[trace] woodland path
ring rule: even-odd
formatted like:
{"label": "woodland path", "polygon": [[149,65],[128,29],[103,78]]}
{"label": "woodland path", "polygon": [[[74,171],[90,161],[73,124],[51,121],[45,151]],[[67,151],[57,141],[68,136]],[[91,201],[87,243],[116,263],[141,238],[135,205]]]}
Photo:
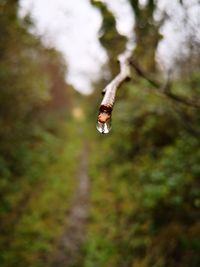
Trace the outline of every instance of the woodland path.
{"label": "woodland path", "polygon": [[89,213],[89,206],[90,184],[90,179],[88,173],[88,158],[89,150],[88,145],[86,142],[83,146],[82,151],[80,156],[80,160],[77,165],[78,165],[77,172],[77,188],[74,194],[71,208],[67,216],[63,234],[60,238],[55,254],[54,254],[51,266],[54,267],[69,267],[74,266],[81,261],[81,246],[85,238],[87,221]]}

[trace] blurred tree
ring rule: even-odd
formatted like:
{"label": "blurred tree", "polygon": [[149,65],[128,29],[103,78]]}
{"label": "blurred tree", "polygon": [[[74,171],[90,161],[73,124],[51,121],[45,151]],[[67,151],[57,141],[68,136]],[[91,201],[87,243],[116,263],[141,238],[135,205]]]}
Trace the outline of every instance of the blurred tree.
{"label": "blurred tree", "polygon": [[34,134],[37,127],[45,130],[46,125],[44,122],[48,116],[48,111],[49,107],[54,108],[54,113],[58,113],[61,108],[68,108],[70,104],[70,89],[65,83],[65,70],[63,62],[57,52],[52,49],[45,49],[37,38],[31,35],[28,31],[31,21],[28,17],[23,20],[18,19],[18,1],[0,1],[0,34],[1,38],[0,47],[0,88],[1,92],[0,97],[0,172],[1,180],[0,184],[1,200],[0,204],[2,212],[10,208],[6,195],[13,190],[14,193],[18,180],[25,176],[30,169],[31,163],[33,159],[35,138]]}
{"label": "blurred tree", "polygon": [[136,47],[134,53],[134,58],[143,65],[144,68],[148,70],[148,72],[155,72],[156,68],[155,55],[157,46],[161,38],[159,31],[160,26],[160,22],[154,20],[154,12],[156,9],[156,0],[147,0],[144,6],[140,6],[140,1],[136,0],[129,0],[135,15],[135,29],[136,43]]}
{"label": "blurred tree", "polygon": [[[0,111],[1,117],[0,121],[1,125],[0,129],[1,141],[1,155],[7,154],[7,158],[10,151],[14,151],[14,145],[18,143],[19,140],[24,140],[25,136],[30,135],[30,124],[28,127],[27,123],[31,121],[30,116],[33,118],[37,115],[36,109],[44,104],[49,102],[52,97],[51,91],[62,91],[61,94],[62,101],[68,104],[67,96],[63,97],[66,86],[64,80],[64,68],[62,67],[61,60],[53,50],[48,50],[44,49],[38,40],[27,32],[27,25],[18,19],[17,14],[18,1],[2,1],[0,8],[1,15],[0,18],[1,30],[0,55],[1,59],[0,66],[0,82],[1,86],[0,107]],[[63,82],[60,86],[56,86],[53,80],[57,79]],[[56,67],[52,70],[53,66],[53,62]],[[57,75],[55,70],[57,66]],[[10,149],[6,147],[10,145]]]}
{"label": "blurred tree", "polygon": [[118,55],[124,52],[126,43],[127,42],[127,38],[119,33],[116,28],[116,22],[114,17],[112,13],[108,10],[107,6],[103,2],[94,0],[91,0],[92,5],[99,9],[102,15],[103,20],[100,31],[99,32],[99,39],[101,43],[105,48],[108,54],[109,59],[109,63],[108,63],[110,71],[111,71],[111,76],[113,77],[118,74],[119,70],[119,67],[117,63],[117,59]]}

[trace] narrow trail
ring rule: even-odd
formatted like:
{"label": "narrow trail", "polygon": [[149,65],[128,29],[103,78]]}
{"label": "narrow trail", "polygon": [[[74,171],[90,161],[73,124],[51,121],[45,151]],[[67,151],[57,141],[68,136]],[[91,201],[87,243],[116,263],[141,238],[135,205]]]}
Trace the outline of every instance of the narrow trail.
{"label": "narrow trail", "polygon": [[80,156],[80,161],[78,162],[77,175],[77,188],[75,192],[71,208],[68,215],[66,219],[66,224],[64,228],[65,229],[61,237],[56,250],[55,254],[54,254],[51,266],[54,267],[71,267],[76,265],[81,259],[81,246],[85,238],[87,221],[89,210],[90,180],[88,174],[88,160],[89,148],[86,142],[83,147],[82,152]]}

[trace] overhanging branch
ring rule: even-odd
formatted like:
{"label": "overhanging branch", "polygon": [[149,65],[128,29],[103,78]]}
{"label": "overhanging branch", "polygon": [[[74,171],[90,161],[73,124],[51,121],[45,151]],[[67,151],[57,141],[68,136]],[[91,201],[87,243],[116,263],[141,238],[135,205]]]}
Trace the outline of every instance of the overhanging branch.
{"label": "overhanging branch", "polygon": [[101,103],[101,106],[108,106],[113,107],[115,99],[116,92],[117,90],[121,85],[124,82],[131,79],[130,65],[129,63],[131,55],[131,54],[129,51],[123,54],[122,54],[118,57],[118,61],[120,66],[120,71],[118,75],[102,90],[102,94],[104,95],[103,99]]}
{"label": "overhanging branch", "polygon": [[169,77],[166,82],[162,84],[156,81],[149,76],[135,61],[131,59],[129,62],[137,74],[139,76],[149,82],[154,88],[159,89],[159,93],[163,94],[174,101],[178,102],[185,105],[195,108],[200,108],[200,103],[192,99],[187,98],[179,95],[174,94],[171,90],[171,83]]}
{"label": "overhanging branch", "polygon": [[131,79],[131,75],[130,66],[134,69],[137,75],[149,82],[160,94],[164,95],[172,100],[190,107],[200,109],[200,103],[192,99],[187,98],[179,95],[174,94],[171,90],[171,83],[168,74],[168,78],[164,84],[157,81],[152,78],[132,59],[131,60],[132,51],[125,50],[127,51],[120,55],[118,59],[120,66],[120,71],[118,75],[102,90],[103,95],[103,99],[100,105],[98,118],[97,123],[97,128],[99,132],[104,133],[108,133],[111,128],[111,115],[114,103],[117,90],[124,82]]}
{"label": "overhanging branch", "polygon": [[111,115],[115,99],[117,89],[121,86],[121,84],[128,80],[130,80],[131,75],[130,68],[130,63],[129,65],[130,58],[132,54],[132,51],[127,50],[117,58],[120,65],[120,71],[118,75],[104,88],[102,92],[104,96],[99,109],[99,113],[97,123],[97,129],[100,133],[104,133],[104,134],[109,132],[111,128]]}

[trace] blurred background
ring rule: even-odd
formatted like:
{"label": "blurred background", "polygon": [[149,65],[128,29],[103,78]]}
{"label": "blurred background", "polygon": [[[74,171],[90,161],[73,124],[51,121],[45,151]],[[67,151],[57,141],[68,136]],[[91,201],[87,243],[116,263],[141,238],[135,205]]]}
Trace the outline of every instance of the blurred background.
{"label": "blurred background", "polygon": [[[100,0],[76,0],[72,1],[56,0],[0,0],[0,201],[0,266],[5,267],[62,267],[196,267],[200,266],[200,99],[200,0]],[[117,93],[117,98],[112,117],[112,131],[107,135],[100,135],[95,128],[99,106],[102,98],[101,91],[119,72],[117,57],[127,49],[132,52],[133,65],[130,82],[124,83]]]}

